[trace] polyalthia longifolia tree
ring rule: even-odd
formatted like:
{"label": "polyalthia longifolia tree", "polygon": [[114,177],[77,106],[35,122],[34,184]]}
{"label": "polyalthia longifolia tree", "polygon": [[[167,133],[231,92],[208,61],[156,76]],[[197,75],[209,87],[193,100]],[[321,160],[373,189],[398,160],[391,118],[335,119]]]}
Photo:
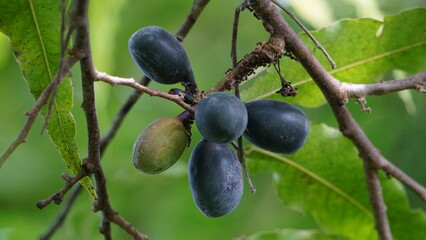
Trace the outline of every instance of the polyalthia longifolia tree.
{"label": "polyalthia longifolia tree", "polygon": [[[45,116],[45,127],[74,176],[63,174],[66,185],[56,193],[37,203],[37,207],[43,208],[52,202],[60,204],[69,190],[76,185],[63,211],[42,239],[49,239],[63,221],[70,207],[83,187],[89,191],[94,200],[93,210],[101,212],[100,231],[107,239],[111,239],[111,223],[116,224],[135,239],[148,239],[114,210],[109,201],[105,174],[100,160],[105,149],[113,138],[126,115],[142,93],[167,99],[180,105],[184,110],[180,115],[164,117],[154,121],[144,128],[133,145],[133,166],[145,174],[157,174],[167,170],[178,160],[187,147],[194,145],[188,164],[188,175],[191,192],[196,206],[206,217],[221,217],[231,212],[239,203],[243,193],[243,174],[253,194],[255,190],[247,171],[242,140],[244,138],[254,145],[246,149],[246,155],[254,150],[268,154],[293,154],[300,150],[308,140],[310,125],[304,112],[293,104],[286,102],[291,96],[297,98],[305,93],[287,81],[281,71],[280,59],[286,58],[301,65],[322,92],[338,122],[341,133],[353,142],[363,163],[368,193],[378,239],[393,239],[379,177],[380,170],[397,179],[426,201],[426,189],[384,158],[367,137],[345,106],[349,98],[356,98],[365,111],[365,97],[372,95],[381,95],[405,89],[415,89],[424,94],[423,86],[426,79],[426,71],[404,79],[371,84],[354,84],[341,82],[331,75],[332,70],[322,65],[285,21],[278,8],[286,12],[300,25],[300,23],[291,12],[274,0],[252,0],[244,2],[236,8],[231,51],[233,66],[225,74],[224,78],[209,90],[199,90],[189,60],[181,43],[208,3],[208,0],[195,0],[191,11],[175,35],[158,26],[143,26],[131,36],[128,47],[132,58],[145,75],[139,83],[131,78],[116,77],[97,70],[92,60],[89,33],[88,0],[74,0],[70,6],[69,15],[66,8],[67,2],[63,1],[45,14],[61,19],[60,25],[49,26],[51,31],[57,31],[60,44],[55,46],[57,59],[46,63],[57,72],[48,76],[38,75],[29,71],[28,60],[32,58],[30,46],[25,46],[25,38],[31,38],[31,33],[23,37],[14,26],[10,16],[23,8],[20,2],[1,1],[0,30],[9,36],[16,57],[37,103],[28,111],[27,121],[16,139],[1,156],[2,165],[19,144],[23,143],[39,113]],[[69,136],[57,136],[58,127],[55,123],[57,114],[72,120],[69,109],[58,109],[57,105],[64,102],[61,90],[70,90],[68,77],[71,67],[80,62],[83,97],[82,107],[86,116],[88,136],[88,155],[81,162],[77,152],[64,153],[63,141],[70,141],[73,146],[74,125],[60,126],[71,132]],[[119,85],[126,85],[135,89],[118,113],[106,135],[101,138],[96,114],[94,85],[96,81]],[[281,96],[280,100],[266,99],[241,101],[239,86],[261,67],[272,67],[276,70],[278,77],[274,78],[282,87],[275,93]],[[236,52],[237,32],[240,12],[247,9],[263,24],[264,28],[270,35],[267,41],[258,43],[257,47],[238,61]],[[162,92],[147,87],[151,80],[163,84],[181,84],[182,88],[173,88],[168,92]],[[334,69],[337,65],[310,33],[306,32]],[[191,127],[194,123],[203,137],[200,142],[191,144]],[[44,8],[43,4],[30,1],[29,8],[32,14],[28,21],[38,21],[34,9]],[[44,35],[37,30],[37,36],[41,39]],[[96,184],[92,187],[90,175]],[[51,53],[44,51],[44,57]],[[317,176],[307,171],[308,175]]]}

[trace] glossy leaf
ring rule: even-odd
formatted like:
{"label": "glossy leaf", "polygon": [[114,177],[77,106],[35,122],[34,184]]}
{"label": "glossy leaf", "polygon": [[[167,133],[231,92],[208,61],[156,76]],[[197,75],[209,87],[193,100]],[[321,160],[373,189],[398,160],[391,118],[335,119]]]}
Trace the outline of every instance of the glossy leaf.
{"label": "glossy leaf", "polygon": [[288,229],[279,229],[272,231],[267,231],[256,233],[245,238],[245,240],[344,240],[347,239],[342,237],[336,236],[330,236],[323,233],[317,230],[308,230]]}
{"label": "glossy leaf", "polygon": [[[26,0],[12,1],[2,0],[0,3],[0,31],[6,34],[9,38],[16,60],[19,64],[23,75],[29,86],[31,92],[36,100],[45,88],[52,80],[55,76],[60,60],[60,26],[61,18],[60,3],[57,1],[40,1]],[[75,128],[75,121],[70,111],[73,104],[73,91],[70,79],[67,77],[59,87],[50,121],[47,127],[47,130],[52,140],[65,161],[69,169],[75,174],[81,171],[81,160],[75,140],[76,131]],[[95,199],[96,194],[89,178],[87,177],[80,181]],[[43,115],[47,115],[47,105],[42,110]]]}
{"label": "glossy leaf", "polygon": [[[277,191],[279,196],[286,205],[312,214],[320,227],[330,233],[353,239],[377,239],[372,212],[370,207],[367,189],[362,164],[357,152],[350,141],[344,138],[337,129],[331,128],[325,125],[315,125],[311,127],[307,143],[300,151],[293,155],[279,155],[254,147],[247,147],[248,166],[252,172],[269,171],[274,173]],[[426,217],[423,211],[410,210],[406,194],[403,188],[396,180],[382,177],[382,183],[385,200],[388,208],[388,215],[394,237],[399,240],[420,239],[426,235]]]}
{"label": "glossy leaf", "polygon": [[[315,46],[306,34],[300,34],[301,39],[326,69],[336,78],[342,82],[361,83],[370,83],[378,81],[384,74],[395,69],[401,70],[413,74],[426,69],[426,22],[426,9],[412,9],[393,16],[386,16],[383,22],[372,19],[365,19],[342,20],[313,34],[318,41],[322,44],[337,64],[337,69],[331,69],[330,65],[324,56]],[[280,63],[282,73],[286,80],[292,82],[294,87],[299,88],[298,96],[294,98],[286,97],[285,101],[302,105],[308,107],[316,107],[325,103],[325,99],[317,86],[299,63],[288,58],[283,58]],[[242,99],[246,101],[254,99],[260,99],[267,98],[281,100],[285,99],[275,92],[280,88],[280,81],[274,69],[270,67],[263,73],[251,80],[253,84],[242,91]]]}

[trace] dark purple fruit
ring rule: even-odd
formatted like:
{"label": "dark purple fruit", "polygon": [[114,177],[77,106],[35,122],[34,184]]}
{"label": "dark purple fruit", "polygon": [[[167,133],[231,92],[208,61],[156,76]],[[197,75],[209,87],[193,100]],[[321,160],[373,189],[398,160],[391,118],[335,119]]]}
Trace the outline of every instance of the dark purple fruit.
{"label": "dark purple fruit", "polygon": [[230,212],[237,206],[241,199],[243,191],[243,179],[241,169],[233,152],[227,145],[212,142],[205,140],[201,140],[194,149],[191,155],[189,163],[189,179],[190,187],[194,201],[201,212],[208,217],[218,217],[226,215]]}
{"label": "dark purple fruit", "polygon": [[295,152],[301,148],[307,140],[309,125],[306,115],[298,108],[288,103],[275,100],[256,100],[246,104],[248,115],[248,121],[247,128],[244,135],[248,140],[257,146],[266,150],[277,153],[290,154]]}
{"label": "dark purple fruit", "polygon": [[129,50],[132,57],[139,67],[151,80],[164,84],[172,84],[180,82],[194,82],[193,72],[184,48],[174,35],[159,27],[155,26],[149,26],[141,29],[132,35],[129,41]]}
{"label": "dark purple fruit", "polygon": [[159,173],[169,168],[177,161],[184,151],[187,145],[188,140],[186,130],[181,121],[175,117],[164,117],[156,120],[146,127],[136,140],[133,149],[133,163],[135,167],[145,173],[152,174]]}
{"label": "dark purple fruit", "polygon": [[197,105],[195,115],[195,119],[197,127],[205,139],[213,142],[222,143],[228,143],[236,139],[242,135],[246,127],[248,119],[245,105],[236,97],[230,94],[221,92],[207,94],[207,97],[201,99]]}

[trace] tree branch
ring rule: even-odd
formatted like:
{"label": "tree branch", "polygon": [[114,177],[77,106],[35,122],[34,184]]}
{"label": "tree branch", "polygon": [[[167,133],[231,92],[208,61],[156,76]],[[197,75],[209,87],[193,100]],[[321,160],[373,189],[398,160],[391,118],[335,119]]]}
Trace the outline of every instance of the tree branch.
{"label": "tree branch", "polygon": [[[96,111],[95,102],[94,81],[96,77],[96,72],[93,65],[91,53],[88,24],[88,19],[87,15],[88,11],[88,0],[75,1],[76,4],[75,9],[80,13],[78,14],[81,18],[82,24],[76,28],[76,46],[85,52],[85,56],[80,62],[82,78],[83,100],[82,107],[85,113],[86,117],[88,136],[88,156],[85,167],[93,173],[96,184],[96,189],[98,197],[94,204],[94,211],[102,211],[102,219],[100,228],[100,232],[103,234],[105,239],[111,239],[111,233],[110,222],[117,218],[118,213],[113,210],[109,201],[109,197],[106,185],[106,178],[100,162],[100,154],[101,140]],[[128,233],[130,232],[135,239],[147,239],[147,237],[134,228],[130,228],[131,225],[128,222],[124,229]],[[123,225],[118,225],[122,227]]]}
{"label": "tree branch", "polygon": [[228,71],[225,76],[218,84],[207,91],[206,93],[230,90],[234,87],[235,84],[247,80],[249,75],[255,74],[255,70],[260,67],[265,67],[270,64],[276,62],[279,58],[284,52],[284,42],[282,41],[275,43],[269,41],[267,42],[258,43],[258,47],[250,53],[245,55],[243,59],[238,62],[236,66]]}
{"label": "tree branch", "polygon": [[375,222],[375,226],[378,232],[380,239],[392,239],[392,236],[386,212],[387,208],[383,198],[381,185],[377,170],[377,168],[373,167],[370,161],[363,159],[364,171],[366,175],[367,186],[369,194],[370,201],[373,211]]}
{"label": "tree branch", "polygon": [[124,85],[129,86],[141,92],[149,94],[151,96],[156,96],[164,98],[172,101],[176,103],[186,110],[187,111],[191,113],[194,113],[194,109],[183,101],[183,97],[178,95],[175,95],[159,91],[149,88],[137,82],[132,78],[122,78],[108,75],[108,74],[96,71],[94,76],[96,81],[101,81],[109,83],[113,85]]}
{"label": "tree branch", "polygon": [[353,98],[361,98],[372,95],[382,95],[408,89],[416,89],[421,93],[426,94],[426,91],[423,87],[426,82],[426,71],[425,71],[400,80],[383,81],[383,82],[371,84],[359,84],[345,83],[341,83],[340,90],[342,99]]}
{"label": "tree branch", "polygon": [[426,188],[417,182],[405,173],[399,168],[394,165],[386,159],[382,158],[379,162],[379,168],[381,169],[392,176],[400,181],[414,192],[424,201],[426,201]]}
{"label": "tree branch", "polygon": [[[125,102],[116,114],[108,130],[104,136],[102,137],[101,146],[101,156],[110,142],[115,136],[122,123],[127,115],[127,114],[141,96],[142,92],[138,91],[139,90],[134,90],[129,96]],[[143,77],[140,82],[139,84],[143,86],[147,86],[150,82],[151,81],[148,77]]]}
{"label": "tree branch", "polygon": [[310,32],[298,19],[294,13],[287,9],[284,5],[280,4],[277,0],[271,0],[272,2],[280,8],[296,22],[301,29],[305,32],[319,50],[322,52],[329,62],[332,68],[334,69],[336,68],[336,64],[328,53],[318,41]]}
{"label": "tree branch", "polygon": [[62,203],[63,198],[68,191],[77,183],[83,178],[87,176],[88,176],[88,172],[84,167],[83,169],[80,173],[73,177],[72,177],[65,173],[61,175],[64,180],[66,181],[66,185],[60,190],[49,197],[43,200],[39,201],[36,205],[39,209],[42,209],[48,205],[53,201],[54,203],[58,205]]}
{"label": "tree branch", "polygon": [[186,18],[182,25],[180,27],[176,34],[176,36],[179,41],[183,41],[183,40],[192,28],[193,26],[196,22],[204,9],[210,1],[211,0],[194,0],[192,7],[192,8]]}
{"label": "tree branch", "polygon": [[51,91],[53,87],[53,81],[52,83],[48,85],[37,100],[33,107],[25,114],[28,116],[26,121],[23,127],[18,135],[15,139],[7,148],[2,154],[0,157],[0,168],[8,158],[15,150],[20,144],[24,143],[28,139],[26,139],[35,121],[41,109],[46,103],[51,93]]}

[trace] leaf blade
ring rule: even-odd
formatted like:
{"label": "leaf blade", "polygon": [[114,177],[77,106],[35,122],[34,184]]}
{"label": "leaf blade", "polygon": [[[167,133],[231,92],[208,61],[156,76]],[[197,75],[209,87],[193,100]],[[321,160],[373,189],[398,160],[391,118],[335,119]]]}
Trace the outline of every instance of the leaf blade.
{"label": "leaf blade", "polygon": [[[31,92],[35,99],[39,97],[43,91],[54,78],[53,74],[57,71],[60,59],[60,18],[61,14],[59,3],[53,1],[49,2],[28,0],[10,1],[0,1],[0,30],[8,36],[16,59],[21,69],[23,75],[29,86]],[[71,113],[71,109],[73,105],[73,91],[71,82],[69,78],[65,78],[59,86],[54,105],[53,113],[49,123],[46,128],[50,137],[64,160],[67,166],[74,174],[78,174],[82,169],[81,160],[75,139],[76,132],[75,125],[75,121]],[[96,193],[88,177],[84,177],[80,182],[89,192],[93,198],[96,198]],[[45,117],[48,112],[45,105],[41,112]]]}

